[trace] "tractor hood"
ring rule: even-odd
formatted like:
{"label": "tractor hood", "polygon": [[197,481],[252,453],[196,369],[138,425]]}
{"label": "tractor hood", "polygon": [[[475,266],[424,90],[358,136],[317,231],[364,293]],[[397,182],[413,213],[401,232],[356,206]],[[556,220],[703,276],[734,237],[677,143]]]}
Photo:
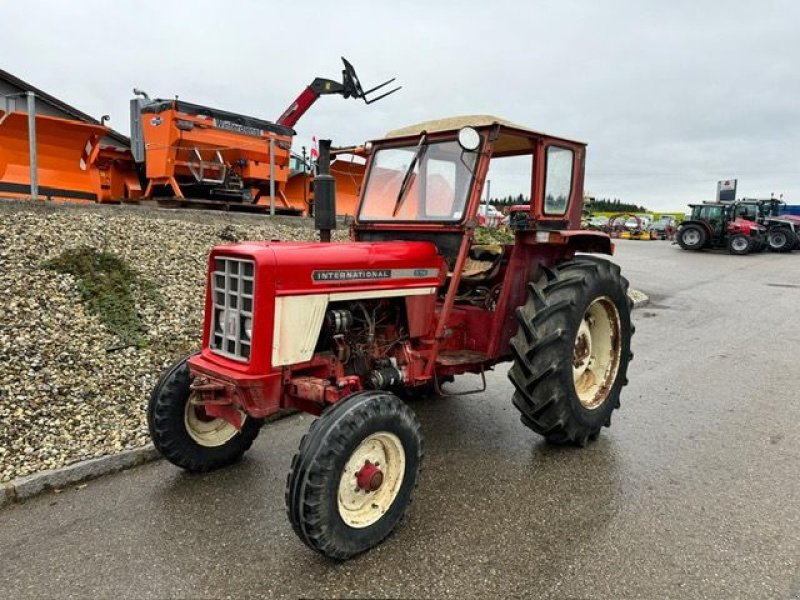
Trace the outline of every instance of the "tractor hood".
{"label": "tractor hood", "polygon": [[420,287],[439,287],[447,272],[444,260],[438,253],[434,244],[429,242],[390,241],[386,242],[355,242],[333,243],[297,242],[250,242],[214,247],[211,257],[230,256],[255,260],[257,275],[257,288],[268,291],[259,279],[268,278],[268,286],[276,296]]}

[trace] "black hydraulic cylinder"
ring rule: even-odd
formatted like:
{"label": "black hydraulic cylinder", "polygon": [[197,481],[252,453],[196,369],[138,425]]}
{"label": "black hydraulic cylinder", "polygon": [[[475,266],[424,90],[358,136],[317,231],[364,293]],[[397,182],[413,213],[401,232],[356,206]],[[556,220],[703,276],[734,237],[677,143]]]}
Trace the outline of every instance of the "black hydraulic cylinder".
{"label": "black hydraulic cylinder", "polygon": [[331,231],[336,229],[336,223],[335,178],[330,175],[330,140],[319,140],[319,156],[317,162],[317,174],[314,180],[314,211],[315,227],[320,231],[320,241],[325,242],[331,242]]}

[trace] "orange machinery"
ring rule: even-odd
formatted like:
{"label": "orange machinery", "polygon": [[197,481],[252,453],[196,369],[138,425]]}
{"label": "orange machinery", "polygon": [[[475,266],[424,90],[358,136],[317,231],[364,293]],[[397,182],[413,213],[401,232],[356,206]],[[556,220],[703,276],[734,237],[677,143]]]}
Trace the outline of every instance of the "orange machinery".
{"label": "orange machinery", "polygon": [[[336,211],[339,216],[354,216],[365,172],[366,165],[362,162],[356,162],[354,158],[366,159],[366,153],[363,147],[337,149],[331,152],[332,160],[330,167],[330,174],[336,179]],[[313,213],[314,191],[313,182],[314,176],[313,171],[309,169],[293,169],[284,191],[285,200],[291,208],[305,215],[309,215]],[[349,155],[349,159],[342,157]]]}
{"label": "orange machinery", "polygon": [[136,162],[144,165],[147,186],[145,197],[171,196],[182,198],[236,201],[250,203],[269,202],[271,179],[277,195],[288,179],[291,142],[294,133],[292,129],[267,121],[178,100],[151,100],[144,96],[131,100],[132,153]]}
{"label": "orange machinery", "polygon": [[[397,91],[399,87],[375,97],[373,93],[391,83],[391,79],[365,92],[351,64],[343,58],[342,82],[316,77],[274,122],[177,100],[150,99],[144,92],[133,90],[137,97],[131,101],[131,149],[134,159],[144,173],[147,183],[145,197],[171,197],[183,199],[235,202],[265,207],[274,206],[277,212],[308,213],[308,177],[304,176],[290,184],[291,144],[296,131],[292,128],[320,96],[334,94],[360,99],[369,104]],[[352,175],[348,173],[342,180],[342,191],[357,193]]]}
{"label": "orange machinery", "polygon": [[[125,197],[137,197],[141,192],[128,149],[102,145],[100,141],[109,131],[107,127],[80,121],[42,115],[35,115],[37,171],[39,196],[58,201],[81,202],[105,202]],[[9,197],[30,197],[31,180],[27,113],[16,111],[0,111],[0,194]]]}

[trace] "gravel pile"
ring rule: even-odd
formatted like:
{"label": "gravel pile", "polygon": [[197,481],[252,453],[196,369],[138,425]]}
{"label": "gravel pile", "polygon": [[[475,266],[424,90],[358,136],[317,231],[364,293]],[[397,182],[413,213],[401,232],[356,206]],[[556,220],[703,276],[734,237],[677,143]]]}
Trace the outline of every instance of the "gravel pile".
{"label": "gravel pile", "polygon": [[[144,406],[160,372],[176,358],[200,347],[206,259],[209,247],[235,239],[313,240],[315,234],[307,220],[271,219],[251,215],[114,207],[47,207],[0,200],[0,441],[0,482],[43,470],[143,445],[149,442]],[[146,331],[143,347],[130,346],[109,332],[97,316],[88,312],[81,300],[74,276],[46,269],[42,264],[67,249],[85,246],[116,254],[157,290],[159,302],[134,289],[137,309]]]}

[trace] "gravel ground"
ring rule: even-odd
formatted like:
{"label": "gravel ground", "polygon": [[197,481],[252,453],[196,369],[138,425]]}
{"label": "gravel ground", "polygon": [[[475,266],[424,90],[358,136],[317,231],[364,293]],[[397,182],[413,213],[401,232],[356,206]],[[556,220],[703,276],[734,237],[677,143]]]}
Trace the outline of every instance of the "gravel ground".
{"label": "gravel ground", "polygon": [[[205,268],[208,249],[233,233],[237,239],[312,239],[315,234],[306,220],[270,219],[252,215],[114,207],[39,206],[2,200],[0,204],[0,293],[3,299],[0,314],[0,482],[78,461],[144,445],[149,441],[144,410],[149,392],[161,371],[176,358],[200,346]],[[82,303],[73,277],[42,268],[42,263],[67,249],[86,245],[116,254],[157,287],[161,306],[142,293],[137,294],[137,308],[147,330],[145,347],[125,347]]]}
{"label": "gravel ground", "polygon": [[[25,475],[148,444],[145,405],[159,374],[173,361],[199,347],[202,325],[206,260],[210,247],[232,239],[312,240],[316,234],[308,220],[200,211],[98,206],[85,207],[41,205],[0,200],[0,293],[3,299],[0,315],[0,483]],[[139,289],[136,306],[147,332],[144,347],[125,346],[81,301],[74,276],[43,268],[43,263],[68,249],[83,246],[114,253],[136,270],[140,278],[155,285],[159,302]],[[335,239],[346,239],[346,231],[339,229]]]}

